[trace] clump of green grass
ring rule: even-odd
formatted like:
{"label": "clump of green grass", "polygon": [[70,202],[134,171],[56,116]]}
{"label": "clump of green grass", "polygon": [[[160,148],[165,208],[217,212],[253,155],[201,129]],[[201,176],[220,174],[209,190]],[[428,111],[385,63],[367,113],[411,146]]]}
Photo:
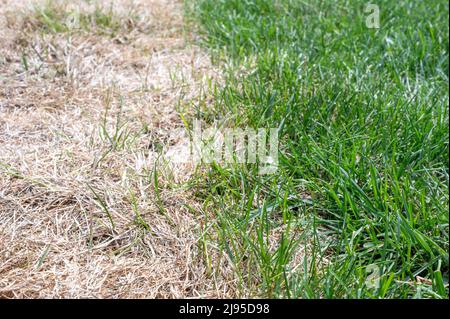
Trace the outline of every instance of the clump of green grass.
{"label": "clump of green grass", "polygon": [[[216,212],[210,219],[210,240],[219,240],[218,249],[232,261],[242,294],[271,297],[338,298],[448,298],[448,252],[449,246],[448,199],[449,168],[448,155],[448,1],[435,0],[431,3],[419,1],[378,1],[381,15],[379,29],[370,29],[365,25],[364,1],[339,1],[329,2],[281,0],[198,0],[189,2],[188,15],[198,22],[204,45],[210,49],[216,61],[224,63],[225,85],[216,89],[213,107],[217,117],[238,113],[233,126],[280,127],[280,166],[276,175],[260,176],[252,165],[221,166],[213,164],[206,177],[206,186],[198,186],[198,195],[208,207],[214,207]],[[298,249],[307,243],[313,243],[301,267],[292,268],[292,259]],[[283,230],[275,248],[270,248],[269,236],[276,229]],[[372,286],[368,280],[375,276],[379,285]],[[243,68],[249,70],[244,77],[240,72]]]}
{"label": "clump of green grass", "polygon": [[127,32],[131,31],[133,27],[138,23],[138,16],[130,11],[128,17],[120,17],[115,12],[112,4],[107,8],[97,5],[93,10],[87,11],[82,11],[74,9],[67,9],[63,3],[52,1],[48,1],[42,6],[36,7],[34,15],[28,21],[32,27],[46,33],[62,33],[85,32],[109,36],[113,37],[122,31]]}

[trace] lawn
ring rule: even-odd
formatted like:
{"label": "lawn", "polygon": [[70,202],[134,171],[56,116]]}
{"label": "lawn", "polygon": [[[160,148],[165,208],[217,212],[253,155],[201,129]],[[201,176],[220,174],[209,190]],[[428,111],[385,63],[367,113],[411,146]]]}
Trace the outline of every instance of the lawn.
{"label": "lawn", "polygon": [[[289,0],[4,0],[0,6],[0,215],[0,298],[445,298],[449,297],[449,175],[448,2],[444,0],[425,1]],[[192,146],[207,146],[194,156]]]}
{"label": "lawn", "polygon": [[449,137],[448,90],[448,2],[443,0],[429,1],[375,1],[380,14],[378,28],[371,28],[366,21],[374,11],[367,10],[367,1],[257,0],[188,0],[185,12],[190,28],[200,35],[198,40],[222,71],[222,80],[210,86],[211,99],[199,98],[194,105],[197,117],[206,123],[219,123],[230,127],[279,128],[279,164],[276,173],[260,175],[256,164],[217,163],[207,166],[194,182],[195,196],[202,204],[202,212],[208,212],[202,235],[203,256],[212,273],[225,263],[236,282],[236,295],[241,297],[332,298],[448,298],[449,200],[448,141]]}

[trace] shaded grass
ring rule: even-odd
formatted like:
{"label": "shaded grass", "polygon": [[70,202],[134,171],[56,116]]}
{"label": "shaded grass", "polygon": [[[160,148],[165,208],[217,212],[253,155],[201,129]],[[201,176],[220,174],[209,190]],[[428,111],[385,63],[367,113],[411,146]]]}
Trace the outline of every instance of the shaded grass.
{"label": "shaded grass", "polygon": [[[210,240],[219,240],[218,250],[231,259],[242,295],[260,295],[269,297],[344,298],[448,298],[448,3],[444,1],[380,1],[381,29],[368,29],[365,24],[364,1],[317,2],[313,1],[267,0],[225,1],[200,0],[188,2],[188,15],[199,24],[203,44],[209,48],[215,61],[223,65],[226,77],[224,85],[215,89],[214,111],[198,111],[203,120],[232,118],[232,126],[280,127],[280,169],[273,176],[259,176],[254,165],[213,165],[206,175],[207,184],[198,183],[198,196],[217,211],[211,218]],[[300,247],[312,244],[301,261],[292,266],[293,257]],[[367,280],[375,273],[370,269],[376,269],[380,285],[372,289]],[[270,240],[275,230],[282,230],[274,245]]]}

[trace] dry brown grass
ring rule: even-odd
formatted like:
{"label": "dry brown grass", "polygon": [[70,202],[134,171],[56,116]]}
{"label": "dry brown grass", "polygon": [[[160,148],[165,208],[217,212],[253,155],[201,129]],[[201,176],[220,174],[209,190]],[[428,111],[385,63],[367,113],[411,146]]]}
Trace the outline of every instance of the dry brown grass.
{"label": "dry brown grass", "polygon": [[[179,183],[187,179],[193,167],[186,165],[168,169],[154,161],[159,154],[175,149],[184,142],[174,129],[183,127],[176,106],[197,98],[206,78],[216,76],[207,57],[198,47],[190,45],[182,31],[183,23],[180,1],[165,0],[115,1],[114,14],[120,24],[114,37],[88,29],[75,32],[48,32],[36,16],[35,2],[1,0],[0,5],[0,64],[0,297],[9,298],[122,298],[221,297],[233,295],[233,283],[217,274],[226,272],[208,273],[199,243],[203,217],[190,212],[186,205],[197,207],[189,191]],[[83,1],[58,1],[54,10],[75,10],[91,13],[94,8]],[[159,196],[155,190],[154,167],[158,173]],[[126,21],[129,12],[140,13],[136,20]],[[114,133],[122,133],[122,137],[114,138]]]}

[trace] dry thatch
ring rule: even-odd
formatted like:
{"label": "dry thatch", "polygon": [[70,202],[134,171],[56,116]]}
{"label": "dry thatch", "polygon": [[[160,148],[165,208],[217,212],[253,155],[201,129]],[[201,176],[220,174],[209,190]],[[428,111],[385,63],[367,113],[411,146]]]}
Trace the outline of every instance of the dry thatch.
{"label": "dry thatch", "polygon": [[[180,1],[160,0],[116,1],[110,17],[115,18],[114,35],[97,30],[95,24],[76,30],[49,30],[49,23],[38,14],[43,7],[51,5],[57,20],[67,12],[80,12],[89,17],[97,9],[83,1],[30,2],[15,0],[2,0],[0,4],[0,197],[0,298],[76,298],[221,297],[233,294],[233,282],[207,271],[198,241],[201,232],[202,216],[195,216],[187,207],[197,205],[187,189],[179,186],[193,168],[186,165],[167,170],[155,164],[159,153],[167,151],[183,142],[175,128],[183,128],[176,108],[197,97],[206,78],[215,76],[207,56],[198,48],[190,44],[184,30]],[[111,8],[105,0],[101,8]]]}

